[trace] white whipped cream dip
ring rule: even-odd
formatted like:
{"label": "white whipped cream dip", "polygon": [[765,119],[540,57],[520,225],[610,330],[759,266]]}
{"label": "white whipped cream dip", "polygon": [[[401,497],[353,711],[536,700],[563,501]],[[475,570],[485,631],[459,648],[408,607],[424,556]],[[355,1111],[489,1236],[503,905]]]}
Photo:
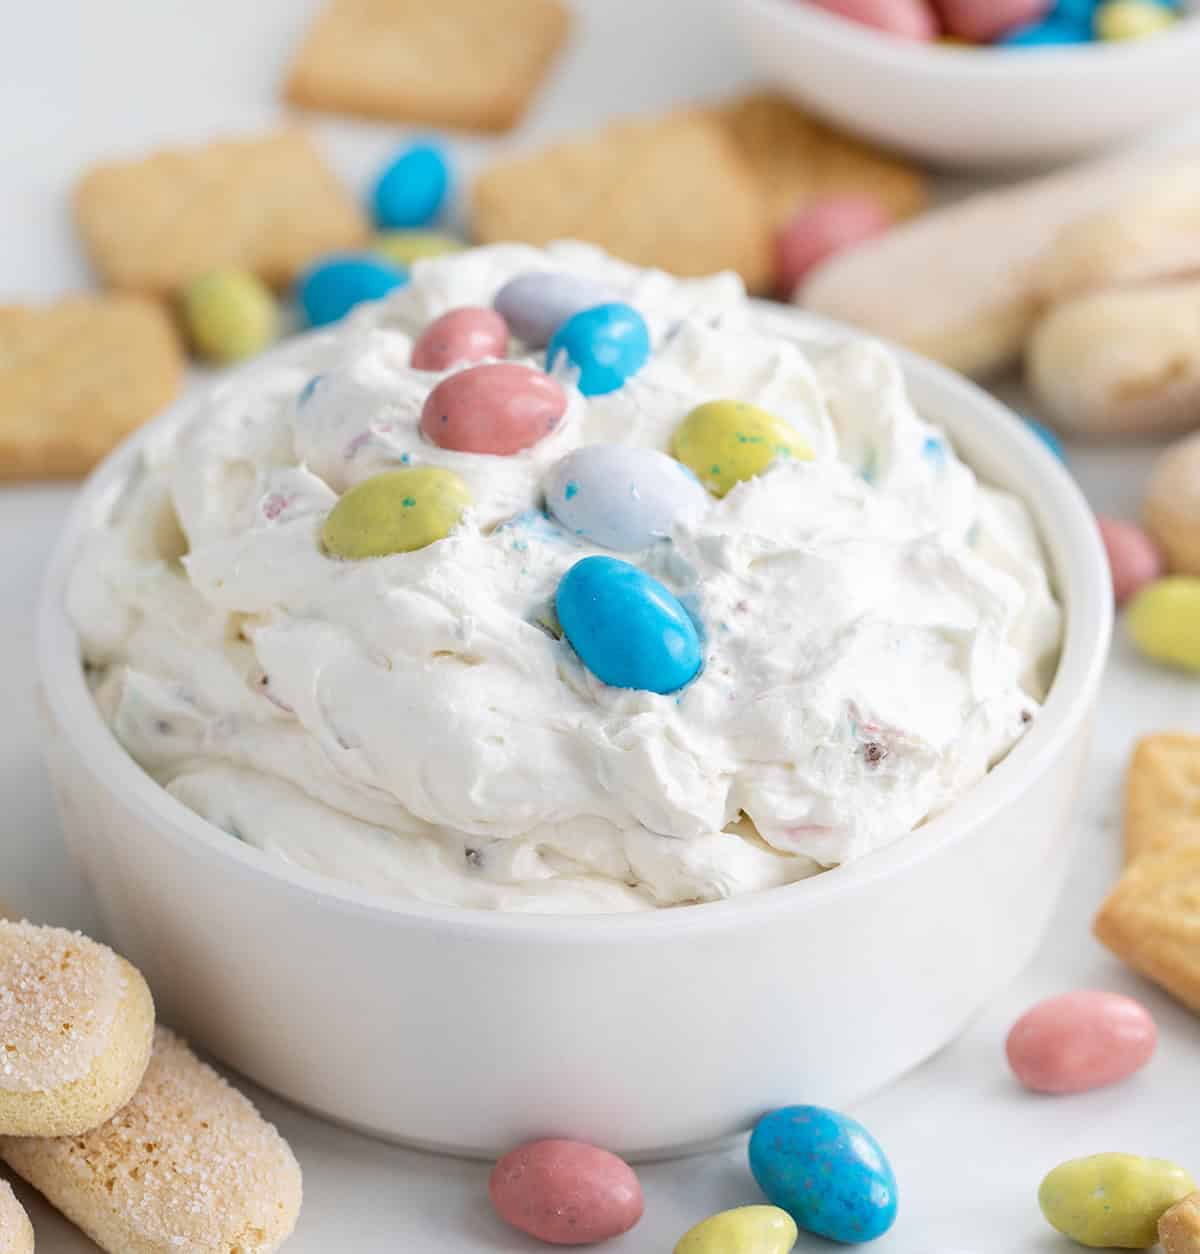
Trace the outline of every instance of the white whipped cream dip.
{"label": "white whipped cream dip", "polygon": [[[616,912],[711,900],[787,883],[881,848],[964,795],[1013,745],[1037,711],[1057,656],[1061,622],[1032,523],[1019,500],[983,486],[910,403],[895,359],[870,340],[837,342],[763,318],[731,275],[685,282],[623,265],[582,244],[497,246],[417,263],[410,285],[329,331],[300,339],[227,377],[152,441],[135,476],[80,554],[69,601],[101,710],[127,751],[183,804],[240,839],[301,866],[381,892],[472,907],[545,912]],[[542,481],[561,456],[584,443],[627,442],[668,450],[673,430],[694,405],[722,398],[748,401],[792,423],[816,453],[741,484],[648,551],[622,555],[673,590],[702,626],[705,666],[693,683],[670,696],[605,687],[551,629],[555,587],[569,566],[597,550],[539,513]],[[570,383],[567,416],[541,443],[507,458],[442,450],[418,430],[422,401],[441,377],[408,366],[413,341],[431,319],[458,305],[487,305],[508,278],[552,266],[601,279],[646,318],[655,348],[649,363],[617,392],[585,398]],[[476,504],[453,535],[420,551],[342,562],[322,552],[320,526],[342,491],[400,464],[448,466],[465,480]]]}

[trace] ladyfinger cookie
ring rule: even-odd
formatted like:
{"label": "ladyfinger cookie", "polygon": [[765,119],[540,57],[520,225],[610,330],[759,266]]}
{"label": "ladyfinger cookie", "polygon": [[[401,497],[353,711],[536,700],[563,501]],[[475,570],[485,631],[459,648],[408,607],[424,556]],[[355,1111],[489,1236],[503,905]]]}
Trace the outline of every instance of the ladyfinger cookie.
{"label": "ladyfinger cookie", "polygon": [[0,1180],[0,1254],[34,1254],[34,1231],[27,1215],[7,1181]]}
{"label": "ladyfinger cookie", "polygon": [[105,1122],[131,1098],[142,1079],[149,1060],[155,1013],[150,992],[139,971],[106,947],[77,933],[0,919],[0,1135],[52,1137],[78,1134]]}
{"label": "ladyfinger cookie", "polygon": [[155,1031],[153,1053],[142,1084],[130,1102],[108,1122],[84,1135],[54,1139],[0,1138],[0,1157],[108,1254],[270,1254],[292,1233],[301,1203],[301,1170],[289,1146],[246,1098],[200,1060],[168,1029]]}

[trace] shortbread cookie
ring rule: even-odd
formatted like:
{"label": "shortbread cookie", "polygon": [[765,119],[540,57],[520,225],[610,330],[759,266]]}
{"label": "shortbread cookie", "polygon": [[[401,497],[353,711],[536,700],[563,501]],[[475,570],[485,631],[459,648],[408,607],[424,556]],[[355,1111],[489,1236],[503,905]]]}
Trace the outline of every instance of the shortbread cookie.
{"label": "shortbread cookie", "polygon": [[194,1056],[183,1041],[161,1027],[155,1032],[153,1055],[141,1086],[129,1104],[107,1123],[79,1137],[48,1139],[0,1139],[0,1157],[109,1254],[265,1254],[278,1248],[292,1232],[301,1204],[301,1171],[288,1144],[244,1096]]}
{"label": "shortbread cookie", "polygon": [[1061,428],[1085,436],[1161,436],[1192,429],[1200,419],[1200,281],[1167,281],[1137,286],[1117,286],[1086,293],[1054,307],[1032,330],[1026,357],[1028,383],[1044,412]]}
{"label": "shortbread cookie", "polygon": [[1085,216],[1063,228],[1037,266],[1034,281],[1039,302],[1053,305],[1093,289],[1200,272],[1200,152],[1191,153],[1141,180],[1116,205]]}
{"label": "shortbread cookie", "polygon": [[[1169,569],[1175,574],[1200,575],[1200,435],[1193,435],[1172,445],[1160,455],[1150,476],[1143,504],[1143,519],[1149,532],[1166,554]],[[1200,402],[1196,411],[1200,416]]]}
{"label": "shortbread cookie", "polygon": [[1095,919],[1094,930],[1097,938],[1134,969],[1154,981],[1191,1009],[1200,1011],[1200,842],[1186,842],[1138,857],[1127,868]]}
{"label": "shortbread cookie", "polygon": [[0,1135],[54,1137],[84,1132],[107,1120],[131,1098],[146,1071],[153,1031],[154,1009],[150,992],[139,972],[108,948],[81,935],[60,929],[0,921],[0,1100]]}
{"label": "shortbread cookie", "polygon": [[1137,743],[1127,772],[1124,817],[1125,856],[1127,861],[1189,841],[1200,843],[1200,737],[1183,733],[1160,733],[1144,737]]}
{"label": "shortbread cookie", "polygon": [[896,222],[920,213],[928,204],[927,178],[912,165],[826,125],[780,95],[760,91],[713,110],[713,115],[729,134],[757,182],[773,226],[779,226],[804,205],[818,198],[852,193],[868,196],[879,202]]}
{"label": "shortbread cookie", "polygon": [[360,0],[330,0],[305,39],[291,67],[286,85],[286,97],[295,104],[369,117],[493,131],[509,129],[518,122],[568,34],[568,15],[563,0]]}
{"label": "shortbread cookie", "polygon": [[797,303],[901,343],[968,374],[985,375],[1014,363],[1040,311],[1036,266],[1065,225],[1118,200],[1144,176],[1144,167],[1124,159],[1089,165],[996,192],[977,195],[904,224],[823,264],[796,295]]}
{"label": "shortbread cookie", "polygon": [[185,357],[171,320],[157,303],[137,296],[76,296],[43,306],[0,306],[0,480],[81,476],[133,430],[167,406],[179,392]]}
{"label": "shortbread cookie", "polygon": [[474,222],[477,237],[484,243],[511,240],[538,245],[571,237],[594,243],[623,259],[688,277],[727,269],[738,271],[752,290],[765,290],[771,283],[771,230],[756,183],[722,125],[703,112],[684,112],[656,120],[618,123],[592,136],[566,141],[536,154],[504,160],[485,173],[474,186]]}
{"label": "shortbread cookie", "polygon": [[34,1231],[27,1214],[7,1181],[0,1180],[0,1254],[34,1254]]}
{"label": "shortbread cookie", "polygon": [[312,140],[301,130],[287,130],[258,138],[218,141],[196,149],[163,151],[142,159],[99,165],[85,174],[76,191],[75,216],[88,252],[104,282],[120,289],[172,296],[191,280],[221,266],[246,268],[274,286],[285,285],[318,256],[360,245],[370,231],[362,210],[321,158]]}
{"label": "shortbread cookie", "polygon": [[1200,1254],[1200,1190],[1190,1194],[1163,1214],[1158,1223],[1158,1235],[1165,1254]]}

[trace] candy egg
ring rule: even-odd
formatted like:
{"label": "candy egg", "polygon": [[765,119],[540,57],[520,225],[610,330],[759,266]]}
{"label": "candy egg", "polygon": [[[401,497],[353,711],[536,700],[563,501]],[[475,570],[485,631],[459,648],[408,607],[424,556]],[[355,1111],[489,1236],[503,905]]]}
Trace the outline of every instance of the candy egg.
{"label": "candy egg", "polygon": [[382,228],[407,228],[424,226],[435,218],[447,195],[450,180],[447,162],[440,149],[428,143],[418,143],[401,150],[381,173],[372,192],[372,209],[376,224]]}
{"label": "candy egg", "polygon": [[200,355],[216,362],[231,362],[251,356],[263,350],[275,337],[278,331],[279,313],[275,297],[262,281],[251,273],[234,269],[223,269],[210,272],[192,281],[183,292],[182,313],[189,340]]}
{"label": "candy egg", "polygon": [[371,245],[372,250],[396,266],[407,269],[416,261],[462,251],[466,246],[460,239],[438,232],[413,230],[397,230],[383,233],[377,236]]}
{"label": "candy egg", "polygon": [[617,444],[596,444],[579,448],[562,459],[552,470],[546,484],[546,502],[551,513],[570,532],[600,546],[622,552],[637,551],[667,537],[676,520],[701,516],[710,500],[704,488],[681,464],[658,450]]}
{"label": "candy egg", "polygon": [[339,320],[360,303],[380,299],[409,281],[406,273],[378,257],[364,254],[336,256],[317,263],[300,277],[297,288],[298,299],[308,324],[315,327],[327,325]]}
{"label": "candy egg", "polygon": [[867,1129],[850,1117],[816,1106],[793,1106],[774,1111],[760,1120],[749,1141],[749,1157],[752,1174],[770,1202],[788,1212],[802,1229],[839,1242],[851,1244],[873,1240],[892,1228],[897,1212],[896,1181],[886,1155]]}
{"label": "candy egg", "polygon": [[1200,435],[1194,435],[1170,445],[1158,458],[1151,473],[1143,506],[1144,519],[1148,531],[1164,552],[1171,571],[1178,574],[1200,575]]}
{"label": "candy egg", "polygon": [[466,306],[447,312],[429,324],[416,341],[411,354],[411,364],[414,368],[427,371],[444,371],[456,364],[475,362],[490,358],[504,358],[508,348],[508,329],[502,317],[493,310],[483,307]]}
{"label": "candy egg", "polygon": [[558,271],[534,271],[519,275],[504,284],[494,298],[493,306],[505,319],[513,334],[531,348],[541,348],[548,344],[555,331],[565,322],[583,310],[612,302],[615,298],[613,291],[603,283],[584,277]]}
{"label": "candy egg", "polygon": [[790,1254],[799,1233],[794,1220],[784,1211],[776,1207],[758,1205],[741,1207],[716,1214],[690,1229],[675,1246],[674,1254]]}
{"label": "candy egg", "polygon": [[1181,669],[1200,673],[1200,578],[1188,576],[1173,576],[1158,580],[1143,587],[1130,603],[1126,615],[1126,622],[1133,641],[1144,654],[1155,661]]}
{"label": "candy egg", "polygon": [[464,452],[511,455],[535,444],[555,429],[566,411],[567,397],[557,382],[537,369],[517,363],[501,362],[474,366],[446,377],[431,391],[423,406],[420,425],[424,436],[440,447]]}
{"label": "candy egg", "polygon": [[1096,10],[1094,21],[1095,36],[1104,41],[1113,41],[1137,39],[1160,33],[1174,24],[1177,18],[1174,12],[1164,4],[1151,0],[1109,0]]}
{"label": "candy egg", "polygon": [[1097,524],[1108,556],[1116,603],[1122,606],[1143,587],[1162,576],[1164,572],[1164,562],[1162,554],[1151,537],[1133,523],[1097,516]]}
{"label": "candy egg", "polygon": [[997,41],[999,45],[1016,49],[1069,45],[1092,42],[1088,26],[1052,17],[1041,22],[1012,31]]}
{"label": "candy egg", "polygon": [[356,485],[343,495],[327,516],[321,534],[323,548],[332,557],[355,560],[417,550],[446,537],[458,524],[472,500],[462,478],[445,469],[434,467],[413,467],[384,472]]}
{"label": "candy egg", "polygon": [[634,1170],[615,1154],[584,1143],[557,1138],[523,1144],[500,1159],[489,1177],[489,1195],[496,1213],[509,1225],[546,1243],[557,1245],[582,1245],[608,1240],[630,1230],[640,1219],[644,1210],[643,1192]]}
{"label": "candy egg", "polygon": [[939,0],[939,10],[946,28],[953,34],[968,40],[979,42],[990,42],[1018,28],[1024,27],[1042,18],[1050,7],[1050,0]]}
{"label": "candy egg", "polygon": [[557,616],[566,637],[587,668],[609,686],[668,694],[682,688],[696,676],[703,660],[698,631],[683,605],[665,586],[628,563],[614,558],[591,556],[572,565],[558,585],[555,602]]}
{"label": "candy egg", "polygon": [[724,496],[738,483],[764,473],[779,459],[812,460],[812,449],[793,427],[764,410],[745,402],[722,400],[703,404],[690,411],[673,435],[672,450],[675,457],[691,469],[716,496]]}
{"label": "candy egg", "polygon": [[1029,428],[1056,457],[1065,464],[1067,459],[1065,449],[1061,439],[1056,432],[1044,424],[1031,419],[1027,418],[1023,420]]}
{"label": "candy egg", "polygon": [[1158,1242],[1157,1225],[1161,1216],[1196,1187],[1187,1171],[1165,1160],[1115,1153],[1104,1153],[1065,1162],[1050,1172],[1039,1187],[1038,1201],[1044,1216],[1054,1228],[1082,1245],[1098,1248],[1111,1247],[1138,1249],[1150,1248]]}
{"label": "candy egg", "polygon": [[1097,991],[1075,991],[1044,1000],[1023,1015],[1012,1028],[1006,1041],[1006,1054],[1013,1071],[1025,1088],[1051,1094],[1079,1093],[1121,1081],[1147,1064],[1154,1052],[1158,1030],[1149,1012],[1133,999],[1113,993]]}
{"label": "candy egg", "polygon": [[932,40],[938,32],[937,20],[927,0],[803,0],[845,18],[865,24],[899,37],[917,40]]}
{"label": "candy egg", "polygon": [[651,346],[648,328],[636,310],[625,304],[616,302],[589,308],[572,316],[556,330],[549,343],[546,354],[547,370],[553,370],[565,360],[578,371],[577,387],[584,396],[602,395],[615,391],[640,370],[650,356]]}
{"label": "candy egg", "polygon": [[782,297],[790,298],[796,287],[812,269],[832,256],[885,231],[893,223],[888,207],[872,196],[859,194],[826,197],[813,202],[797,212],[781,229],[775,239],[775,269],[777,289]]}

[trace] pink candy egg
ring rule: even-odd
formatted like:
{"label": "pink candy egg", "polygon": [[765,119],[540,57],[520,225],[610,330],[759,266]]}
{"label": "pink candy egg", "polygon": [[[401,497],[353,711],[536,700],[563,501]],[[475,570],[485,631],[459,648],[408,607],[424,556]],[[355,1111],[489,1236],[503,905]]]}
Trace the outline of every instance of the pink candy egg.
{"label": "pink candy egg", "polygon": [[926,0],[804,0],[807,2],[851,20],[874,27],[899,37],[917,40],[932,40],[938,33],[938,24],[935,14]]}
{"label": "pink candy egg", "polygon": [[560,385],[539,369],[516,363],[503,362],[473,366],[444,378],[430,393],[424,404],[420,424],[423,434],[437,446],[458,451],[509,456],[531,446],[555,429],[566,411],[567,397]]}
{"label": "pink candy egg", "polygon": [[1035,1091],[1056,1094],[1079,1093],[1124,1080],[1149,1062],[1157,1042],[1157,1028],[1149,1012],[1135,1000],[1118,994],[1099,991],[1078,991],[1055,996],[1037,1004],[1017,1021],[1007,1038],[1006,1053],[1013,1071],[1024,1086]]}
{"label": "pink candy egg", "polygon": [[443,371],[456,364],[476,362],[489,358],[503,358],[507,352],[509,333],[505,320],[491,308],[467,306],[449,311],[429,324],[415,343],[411,356],[411,365],[416,369],[427,371]]}
{"label": "pink candy egg", "polygon": [[1105,517],[1098,517],[1097,522],[1109,560],[1116,603],[1120,606],[1130,599],[1145,585],[1159,578],[1165,571],[1165,560],[1155,541],[1144,531],[1133,523]]}
{"label": "pink candy egg", "polygon": [[644,1207],[642,1188],[632,1168],[612,1153],[585,1143],[559,1139],[530,1142],[511,1151],[497,1163],[489,1178],[489,1194],[496,1212],[508,1224],[550,1245],[582,1245],[611,1239],[631,1229],[641,1218]]}
{"label": "pink candy egg", "polygon": [[936,0],[945,26],[949,33],[960,38],[977,42],[990,42],[1020,27],[1032,24],[1042,18],[1051,7],[1050,0]]}
{"label": "pink candy egg", "polygon": [[809,204],[790,219],[777,235],[775,249],[776,280],[780,295],[787,298],[815,266],[836,254],[883,232],[893,223],[887,208],[872,197],[863,195],[844,195],[824,198]]}

